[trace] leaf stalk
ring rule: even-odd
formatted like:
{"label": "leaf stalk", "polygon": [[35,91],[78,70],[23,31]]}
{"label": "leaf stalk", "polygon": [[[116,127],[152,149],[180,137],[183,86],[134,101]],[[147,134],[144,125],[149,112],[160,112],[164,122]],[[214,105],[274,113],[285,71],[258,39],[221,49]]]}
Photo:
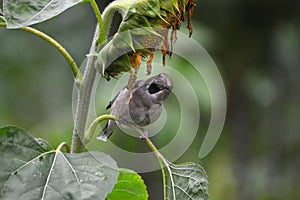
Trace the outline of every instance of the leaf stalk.
{"label": "leaf stalk", "polygon": [[167,183],[166,182],[166,173],[164,169],[166,167],[169,173],[172,171],[170,170],[168,162],[158,150],[156,147],[149,138],[145,138],[147,144],[155,155],[158,160],[161,167],[162,174],[163,180],[164,191],[163,196],[164,196],[164,200],[166,200],[167,196],[167,192],[166,187]]}
{"label": "leaf stalk", "polygon": [[69,145],[65,142],[61,142],[63,143],[60,143],[58,147],[56,148],[56,152],[61,151],[62,148],[64,147],[67,153],[70,153],[70,149]]}
{"label": "leaf stalk", "polygon": [[98,22],[99,29],[102,31],[99,32],[99,36],[96,42],[98,43],[96,44],[100,44],[106,40],[107,31],[105,30],[103,21],[100,10],[99,9],[95,0],[90,0],[90,4],[93,9],[94,12],[97,20]]}
{"label": "leaf stalk", "polygon": [[96,128],[99,123],[105,120],[116,120],[116,117],[111,115],[102,115],[98,117],[90,124],[90,125],[85,134],[84,143],[85,145],[88,144],[88,143],[91,139],[94,133]]}

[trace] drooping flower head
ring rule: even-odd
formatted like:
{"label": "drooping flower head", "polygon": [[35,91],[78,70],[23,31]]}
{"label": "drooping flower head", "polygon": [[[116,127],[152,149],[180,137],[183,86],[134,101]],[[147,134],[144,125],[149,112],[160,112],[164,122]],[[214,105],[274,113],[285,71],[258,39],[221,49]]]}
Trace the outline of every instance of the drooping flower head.
{"label": "drooping flower head", "polygon": [[[156,49],[161,49],[162,55],[162,62],[165,66],[165,58],[167,54],[171,57],[173,45],[176,41],[176,32],[187,17],[187,27],[189,31],[189,36],[192,36],[192,26],[191,22],[194,6],[194,0],[135,0],[127,1],[122,0],[113,2],[111,5],[120,10],[123,18],[118,30],[114,36],[99,53],[99,60],[100,64],[98,68],[101,72],[103,77],[110,81],[110,77],[115,77],[123,72],[130,72],[130,78],[128,82],[128,87],[129,89],[133,88],[136,78],[136,74],[139,69],[142,59],[147,59],[147,74],[151,74],[153,56]],[[168,33],[170,29],[172,33]]]}

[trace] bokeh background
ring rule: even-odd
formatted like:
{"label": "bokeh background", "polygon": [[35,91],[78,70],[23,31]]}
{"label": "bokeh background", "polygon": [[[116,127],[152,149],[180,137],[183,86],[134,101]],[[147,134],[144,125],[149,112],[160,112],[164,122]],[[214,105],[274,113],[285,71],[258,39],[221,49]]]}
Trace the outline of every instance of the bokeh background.
{"label": "bokeh background", "polygon": [[[209,103],[205,100],[199,105],[202,112],[199,133],[195,141],[177,162],[194,161],[204,166],[209,176],[210,200],[228,199],[235,200],[274,200],[299,199],[300,161],[300,83],[300,1],[288,0],[259,1],[247,0],[240,1],[236,0],[203,0],[197,1],[193,19],[194,33],[192,37],[204,47],[216,63],[222,76],[226,89],[228,103],[225,127],[219,140],[212,152],[202,160],[198,159],[199,142],[203,139],[210,117]],[[73,81],[67,63],[55,49],[44,41],[31,34],[18,30],[6,30],[0,27],[0,126],[14,124],[27,130],[35,136],[48,140],[55,147],[62,141],[71,141],[72,127],[72,101]],[[82,62],[88,52],[96,21],[90,6],[83,4],[70,9],[61,15],[45,22],[34,26],[52,36],[68,50],[78,63]],[[141,174],[146,182],[152,200],[162,199],[160,170],[154,172]],[[127,139],[125,145],[123,135],[116,133],[119,137],[112,137],[112,141],[131,151],[147,151],[147,147],[134,139]],[[169,134],[160,134],[154,140],[159,147],[172,138],[172,123],[163,131]],[[97,105],[99,114],[103,113],[106,99],[111,97],[109,93],[98,91],[97,98],[104,98]],[[181,67],[185,61],[179,59],[177,68],[181,68],[183,75],[193,74],[187,68]],[[90,149],[101,149],[102,143],[92,143]],[[109,1],[98,1],[102,11]],[[172,96],[167,108],[177,103]],[[103,147],[103,150],[109,153],[109,148]],[[203,98],[208,97],[204,89]],[[116,17],[116,27],[120,18]],[[183,24],[182,31],[186,32]],[[177,120],[176,115],[173,120]]]}

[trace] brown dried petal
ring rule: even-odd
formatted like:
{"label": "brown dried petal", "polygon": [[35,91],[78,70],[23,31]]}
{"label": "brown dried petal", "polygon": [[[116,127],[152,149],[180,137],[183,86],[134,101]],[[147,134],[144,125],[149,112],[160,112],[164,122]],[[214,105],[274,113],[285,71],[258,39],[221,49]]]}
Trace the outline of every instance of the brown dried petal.
{"label": "brown dried petal", "polygon": [[195,4],[194,5],[194,0],[189,0],[187,7],[188,13],[188,23],[187,27],[189,31],[189,37],[191,37],[193,31],[192,26],[192,21],[191,23],[194,8]]}
{"label": "brown dried petal", "polygon": [[147,69],[146,73],[147,75],[151,74],[152,68],[152,63],[154,56],[154,52],[151,52],[149,56],[149,60],[147,62]]}

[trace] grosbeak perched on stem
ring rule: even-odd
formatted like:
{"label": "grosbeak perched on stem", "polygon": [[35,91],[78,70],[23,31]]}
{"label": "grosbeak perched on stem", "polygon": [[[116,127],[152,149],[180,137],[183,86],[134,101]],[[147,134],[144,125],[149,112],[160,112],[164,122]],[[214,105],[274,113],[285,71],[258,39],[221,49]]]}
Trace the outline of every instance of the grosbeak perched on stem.
{"label": "grosbeak perched on stem", "polygon": [[140,80],[136,82],[132,91],[132,96],[129,100],[128,97],[130,92],[128,87],[124,87],[115,97],[109,104],[105,109],[111,109],[110,114],[117,117],[118,121],[109,120],[106,125],[97,138],[100,140],[105,141],[112,135],[113,131],[116,127],[118,125],[126,129],[134,129],[139,130],[142,134],[142,138],[147,137],[148,133],[143,128],[143,127],[153,123],[158,119],[162,111],[163,102],[165,101],[171,92],[173,87],[173,83],[170,77],[166,73],[162,73],[155,76],[149,78],[145,80]]}

